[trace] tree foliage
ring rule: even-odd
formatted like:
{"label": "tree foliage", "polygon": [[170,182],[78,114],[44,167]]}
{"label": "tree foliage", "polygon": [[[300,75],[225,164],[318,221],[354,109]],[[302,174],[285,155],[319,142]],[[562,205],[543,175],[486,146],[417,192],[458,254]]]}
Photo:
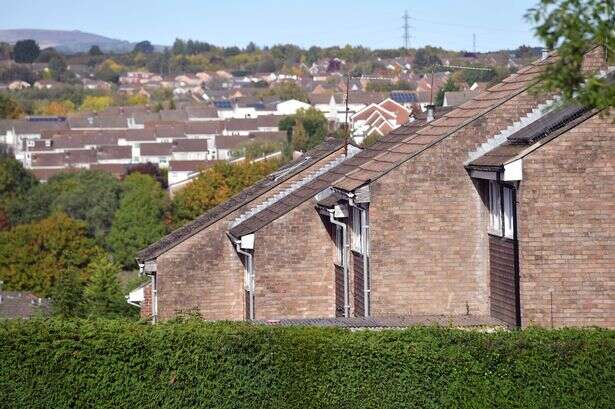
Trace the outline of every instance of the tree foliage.
{"label": "tree foliage", "polygon": [[140,52],[146,54],[150,54],[154,52],[154,47],[151,43],[150,41],[143,41],[136,43],[134,47],[133,52],[137,53]]}
{"label": "tree foliage", "polygon": [[4,93],[0,93],[0,119],[16,119],[20,117],[24,113],[19,103],[13,97],[9,95]]}
{"label": "tree foliage", "polygon": [[0,278],[9,289],[32,291],[41,296],[47,296],[52,293],[52,289],[62,274],[72,269],[82,272],[88,265],[101,251],[91,238],[87,238],[87,227],[84,222],[71,219],[66,214],[56,213],[49,217],[37,222],[19,225],[8,231],[0,232]]}
{"label": "tree foliage", "polygon": [[605,79],[597,78],[593,72],[588,72],[583,69],[584,54],[588,51],[589,47],[595,45],[603,48],[612,61],[615,54],[615,0],[541,0],[536,6],[528,11],[526,18],[535,25],[535,33],[549,49],[557,49],[559,59],[553,64],[548,65],[541,78],[541,88],[546,91],[560,91],[565,99],[577,98],[583,104],[600,108],[615,106],[615,85]]}
{"label": "tree foliage", "polygon": [[166,232],[167,228],[164,222],[164,217],[167,206],[165,194],[158,182],[151,176],[139,173],[132,173],[122,181],[122,196],[119,207],[113,218],[113,224],[107,240],[109,246],[114,256],[114,260],[126,268],[134,267],[134,258],[139,250],[161,238]]}
{"label": "tree foliage", "polygon": [[269,160],[254,163],[242,162],[240,164],[220,163],[203,171],[193,182],[176,194],[173,200],[173,221],[177,226],[192,220],[208,210],[223,202],[264,177],[279,167],[279,161]]}
{"label": "tree foliage", "polygon": [[97,45],[92,45],[89,50],[88,53],[90,56],[99,56],[103,55],[103,53],[99,46]]}
{"label": "tree foliage", "polygon": [[91,317],[101,317],[112,318],[130,315],[135,313],[136,309],[127,304],[121,289],[118,279],[120,268],[117,264],[111,261],[107,255],[102,255],[97,258],[88,266],[89,280],[83,293],[84,308],[87,315]]}
{"label": "tree foliage", "polygon": [[104,238],[111,228],[114,213],[118,207],[120,192],[119,182],[111,175],[105,172],[86,170],[76,172],[59,174],[53,177],[45,184],[38,185],[29,191],[27,201],[23,200],[8,206],[12,224],[25,223],[43,218],[56,211],[64,212],[74,219],[83,220],[86,224],[88,233],[100,243],[104,243]]}
{"label": "tree foliage", "polygon": [[306,109],[299,109],[296,113],[281,120],[279,124],[279,129],[287,131],[291,138],[291,142],[295,150],[305,151],[319,144],[325,139],[328,128],[328,124],[326,118],[322,112],[314,108]]}
{"label": "tree foliage", "polygon": [[445,84],[440,88],[436,96],[435,103],[436,106],[442,106],[444,101],[444,95],[446,92],[455,91],[459,91],[459,87],[453,80],[449,78]]}
{"label": "tree foliage", "polygon": [[83,111],[87,111],[100,112],[105,110],[110,107],[114,104],[113,98],[110,96],[93,96],[89,95],[85,97],[85,98],[80,108]]}
{"label": "tree foliage", "polygon": [[22,63],[31,63],[35,61],[38,57],[40,53],[40,49],[38,45],[35,41],[30,39],[22,40],[16,42],[13,48],[13,55],[15,62]]}

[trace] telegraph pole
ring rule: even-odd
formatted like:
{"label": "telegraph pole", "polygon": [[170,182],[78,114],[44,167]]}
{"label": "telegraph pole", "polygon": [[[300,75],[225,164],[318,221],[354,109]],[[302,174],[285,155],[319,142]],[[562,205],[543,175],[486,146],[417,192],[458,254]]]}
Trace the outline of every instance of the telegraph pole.
{"label": "telegraph pole", "polygon": [[473,53],[476,54],[476,35],[477,34],[473,33]]}

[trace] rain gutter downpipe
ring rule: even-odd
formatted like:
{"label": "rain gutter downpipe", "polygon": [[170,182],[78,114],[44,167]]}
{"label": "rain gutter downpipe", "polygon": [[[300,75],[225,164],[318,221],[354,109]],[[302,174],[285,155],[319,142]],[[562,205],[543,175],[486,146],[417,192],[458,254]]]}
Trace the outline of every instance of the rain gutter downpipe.
{"label": "rain gutter downpipe", "polygon": [[331,223],[342,228],[342,240],[343,250],[342,254],[343,272],[344,300],[344,317],[350,317],[349,292],[348,265],[348,247],[347,228],[346,224],[335,220],[334,210],[329,210],[329,219]]}
{"label": "rain gutter downpipe", "polygon": [[364,314],[365,318],[370,316],[370,298],[369,275],[368,269],[369,241],[368,235],[369,231],[368,219],[366,210],[362,210],[361,215],[362,219],[363,235],[363,278],[364,302]]}
{"label": "rain gutter downpipe", "polygon": [[255,280],[253,268],[253,255],[249,252],[246,251],[241,248],[241,240],[236,238],[229,234],[229,235],[235,244],[237,253],[244,255],[246,258],[246,267],[248,279],[249,297],[249,307],[248,316],[250,320],[255,320],[254,302],[255,304],[255,296],[254,292],[255,288]]}

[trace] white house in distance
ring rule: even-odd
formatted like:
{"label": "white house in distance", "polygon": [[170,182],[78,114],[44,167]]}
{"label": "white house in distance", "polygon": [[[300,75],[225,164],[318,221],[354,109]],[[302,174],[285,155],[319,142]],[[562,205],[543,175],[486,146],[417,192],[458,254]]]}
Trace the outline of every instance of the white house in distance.
{"label": "white house in distance", "polygon": [[309,104],[298,100],[292,99],[276,104],[276,114],[281,115],[292,115],[296,113],[299,109],[303,109],[307,110],[312,106]]}

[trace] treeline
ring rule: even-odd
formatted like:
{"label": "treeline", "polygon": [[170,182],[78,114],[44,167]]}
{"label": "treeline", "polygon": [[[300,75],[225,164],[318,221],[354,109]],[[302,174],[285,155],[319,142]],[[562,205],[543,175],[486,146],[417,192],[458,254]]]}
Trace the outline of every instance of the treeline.
{"label": "treeline", "polygon": [[419,327],[404,330],[358,331],[309,327],[274,327],[248,324],[208,323],[197,320],[176,321],[153,326],[114,320],[33,320],[0,323],[0,385],[0,400],[5,407],[54,408],[125,407],[154,408],[396,408],[611,408],[615,397],[615,331],[593,329],[537,330],[483,332]]}
{"label": "treeline", "polygon": [[[76,170],[54,176],[46,183],[38,183],[31,173],[18,161],[6,155],[0,156],[0,277],[5,289],[31,291],[42,297],[51,297],[57,314],[68,316],[94,315],[99,316],[135,315],[135,308],[129,309],[122,295],[139,284],[135,274],[125,275],[122,271],[136,270],[135,254],[174,229],[189,221],[262,178],[279,166],[278,160],[236,164],[220,163],[202,172],[195,182],[187,187],[171,200],[163,188],[166,184],[166,175],[158,173],[155,166],[142,165],[135,167],[121,182],[108,173],[89,170]],[[121,285],[119,277],[134,277]]]}

